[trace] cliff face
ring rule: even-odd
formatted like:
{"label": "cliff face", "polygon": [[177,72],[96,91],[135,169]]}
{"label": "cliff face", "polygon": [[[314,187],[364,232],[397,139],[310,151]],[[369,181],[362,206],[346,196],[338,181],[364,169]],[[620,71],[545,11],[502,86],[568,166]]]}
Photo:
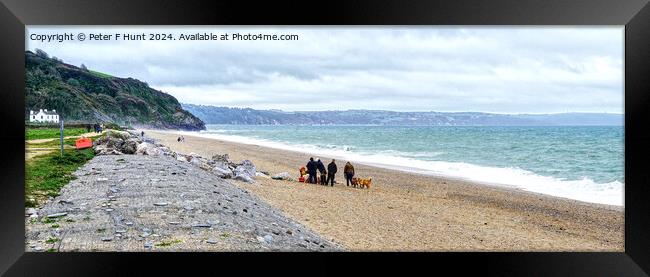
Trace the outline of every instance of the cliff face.
{"label": "cliff face", "polygon": [[132,78],[120,78],[63,63],[59,60],[50,58],[27,51],[25,55],[26,67],[26,115],[31,110],[42,109],[55,109],[63,120],[67,121],[92,123],[99,122],[110,122],[122,125],[168,129],[201,130],[206,128],[202,120],[182,108],[178,101],[173,96],[149,87],[146,83]]}

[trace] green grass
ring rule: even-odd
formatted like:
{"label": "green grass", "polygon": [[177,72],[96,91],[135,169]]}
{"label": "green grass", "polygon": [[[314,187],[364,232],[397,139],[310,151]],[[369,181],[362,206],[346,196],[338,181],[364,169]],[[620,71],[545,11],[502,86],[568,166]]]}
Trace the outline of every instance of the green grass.
{"label": "green grass", "polygon": [[[37,139],[56,138],[60,138],[60,132],[59,128],[27,128],[25,135],[27,140]],[[77,136],[88,132],[86,128],[64,128],[64,136]]]}
{"label": "green grass", "polygon": [[48,238],[45,242],[48,244],[53,244],[59,241],[59,239],[57,238]]}
{"label": "green grass", "polygon": [[[78,150],[72,149],[64,150],[64,154],[62,157],[59,151],[54,151],[51,153],[36,157],[26,162],[25,181],[25,192],[26,206],[31,207],[36,206],[49,196],[57,196],[61,188],[75,178],[72,173],[89,160],[94,157],[94,151],[91,147],[86,149]],[[34,197],[35,201],[28,201],[26,200]]]}
{"label": "green grass", "polygon": [[182,241],[177,239],[176,240],[168,241],[162,241],[156,244],[155,245],[155,246],[162,247],[171,246],[172,244],[181,243]]}
{"label": "green grass", "polygon": [[58,224],[55,224],[51,225],[51,228],[58,228],[61,226]]}
{"label": "green grass", "polygon": [[92,70],[89,70],[89,74],[90,73],[95,76],[103,78],[112,78],[113,76],[108,74]]}

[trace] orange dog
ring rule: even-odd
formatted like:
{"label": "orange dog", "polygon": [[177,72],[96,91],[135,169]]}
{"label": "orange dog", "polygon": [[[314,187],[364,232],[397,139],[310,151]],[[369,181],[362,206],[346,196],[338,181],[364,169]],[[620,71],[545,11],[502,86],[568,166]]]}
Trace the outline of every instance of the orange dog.
{"label": "orange dog", "polygon": [[365,179],[359,178],[358,181],[360,188],[366,187],[366,188],[370,189],[370,188],[372,181],[372,177]]}
{"label": "orange dog", "polygon": [[372,181],[372,177],[366,179],[362,178],[353,177],[352,180],[352,185],[353,187],[357,187],[364,188],[364,187],[369,189],[371,186]]}

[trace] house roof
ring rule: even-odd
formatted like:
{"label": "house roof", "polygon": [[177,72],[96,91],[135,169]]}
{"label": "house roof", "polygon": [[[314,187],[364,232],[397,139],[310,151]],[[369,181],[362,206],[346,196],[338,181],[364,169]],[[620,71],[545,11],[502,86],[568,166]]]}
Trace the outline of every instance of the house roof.
{"label": "house roof", "polygon": [[[42,112],[47,115],[58,115],[57,113],[51,110],[45,111],[44,109]],[[38,113],[41,111],[34,111],[34,113]]]}

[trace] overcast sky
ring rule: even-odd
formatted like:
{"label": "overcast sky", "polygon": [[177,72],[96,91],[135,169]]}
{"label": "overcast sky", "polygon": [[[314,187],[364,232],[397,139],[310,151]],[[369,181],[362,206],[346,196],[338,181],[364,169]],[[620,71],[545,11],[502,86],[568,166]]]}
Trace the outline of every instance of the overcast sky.
{"label": "overcast sky", "polygon": [[[30,26],[26,40],[28,50],[39,48],[73,65],[85,64],[89,69],[107,73],[119,77],[132,77],[146,82],[151,86],[174,96],[183,103],[262,109],[305,110],[380,109],[400,111],[470,111],[512,113],[601,112],[623,113],[623,27],[443,27],[381,27],[298,28],[292,27],[255,28],[241,27],[127,28]],[[65,33],[164,33],[180,34],[209,33],[298,34],[299,41],[91,41],[41,42],[29,40],[30,34],[54,34]]]}

